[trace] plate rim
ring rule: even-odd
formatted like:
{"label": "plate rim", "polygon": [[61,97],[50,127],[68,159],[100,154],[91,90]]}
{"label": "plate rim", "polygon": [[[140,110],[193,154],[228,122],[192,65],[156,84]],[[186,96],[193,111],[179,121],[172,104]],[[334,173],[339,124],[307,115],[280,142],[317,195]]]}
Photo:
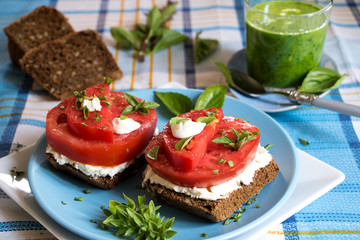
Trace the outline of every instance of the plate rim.
{"label": "plate rim", "polygon": [[[247,103],[243,102],[236,98],[231,96],[226,96],[226,98],[230,98],[237,102],[239,102],[244,105],[251,108],[267,120],[278,126],[282,131],[286,139],[291,146],[291,150],[293,154],[294,160],[293,171],[291,175],[292,177],[289,183],[286,191],[284,195],[270,208],[260,217],[235,230],[213,237],[207,239],[229,239],[238,236],[242,233],[256,227],[259,224],[267,219],[279,209],[289,198],[293,192],[295,188],[298,179],[299,171],[299,161],[298,156],[295,145],[289,135],[281,125],[277,122],[270,116],[258,109],[254,107]],[[71,231],[84,237],[88,238],[89,235],[84,234],[80,231],[76,231],[72,228],[60,221],[53,215],[52,211],[49,211],[39,200],[37,195],[39,194],[34,186],[34,180],[32,174],[31,167],[34,160],[32,160],[38,149],[42,143],[42,141],[46,141],[46,132],[45,131],[41,137],[38,140],[33,148],[29,159],[28,168],[28,173],[29,183],[35,199],[43,210],[53,219],[62,226]],[[188,89],[166,88],[163,89],[148,89],[129,91],[123,91],[126,92],[139,93],[143,92],[166,91],[186,92],[190,91],[191,92],[200,93],[204,90],[194,89]]]}

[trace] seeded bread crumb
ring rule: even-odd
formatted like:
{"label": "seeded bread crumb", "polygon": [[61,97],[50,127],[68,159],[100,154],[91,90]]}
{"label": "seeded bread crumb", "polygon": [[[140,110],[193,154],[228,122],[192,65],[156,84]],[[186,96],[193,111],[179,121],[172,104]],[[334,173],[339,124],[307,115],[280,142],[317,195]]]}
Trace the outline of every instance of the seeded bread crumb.
{"label": "seeded bread crumb", "polygon": [[89,87],[103,82],[103,77],[108,77],[114,80],[118,79],[122,77],[122,73],[110,52],[107,48],[101,37],[96,31],[89,30],[77,32],[69,34],[62,38],[42,44],[38,47],[32,49],[27,52],[20,61],[21,68],[40,84],[52,95],[56,98],[62,100],[72,95],[73,91],[80,91]]}
{"label": "seeded bread crumb", "polygon": [[43,43],[57,39],[75,31],[74,30],[62,13],[50,6],[40,6],[32,11],[28,14],[13,22],[3,29],[8,38],[8,49],[11,60],[16,66],[20,67],[19,61],[24,54],[31,49],[38,46]]}
{"label": "seeded bread crumb", "polygon": [[80,179],[87,183],[106,190],[115,188],[121,181],[132,176],[136,174],[141,167],[145,163],[145,159],[144,155],[136,159],[134,163],[130,165],[122,172],[117,174],[111,178],[110,176],[94,178],[87,175],[75,168],[70,164],[66,164],[62,165],[58,164],[54,157],[52,153],[45,153],[46,157],[50,163],[56,170],[65,172],[72,176]]}
{"label": "seeded bread crumb", "polygon": [[225,220],[230,216],[247,201],[260,192],[261,189],[276,178],[279,169],[275,161],[273,159],[267,166],[256,171],[252,182],[248,185],[242,185],[239,189],[232,192],[228,198],[215,200],[208,200],[193,198],[185,194],[176,192],[170,189],[168,189],[158,184],[153,184],[148,180],[143,182],[143,186],[151,193],[154,199],[167,205],[186,211],[190,213],[209,220],[213,222],[219,222]]}

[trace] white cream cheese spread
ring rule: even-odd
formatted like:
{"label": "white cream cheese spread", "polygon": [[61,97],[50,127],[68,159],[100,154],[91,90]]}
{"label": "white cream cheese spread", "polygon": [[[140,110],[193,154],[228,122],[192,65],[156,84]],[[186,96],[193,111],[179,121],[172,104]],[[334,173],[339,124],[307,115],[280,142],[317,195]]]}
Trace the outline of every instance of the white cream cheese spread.
{"label": "white cream cheese spread", "polygon": [[80,163],[76,161],[70,159],[62,154],[56,152],[49,144],[46,149],[46,153],[51,153],[58,164],[62,165],[66,164],[70,164],[74,168],[79,170],[86,175],[94,178],[110,176],[111,177],[115,176],[117,173],[121,173],[123,171],[130,165],[135,162],[134,161],[134,160],[129,161],[113,167],[101,166],[97,166],[86,164]]}
{"label": "white cream cheese spread", "polygon": [[130,118],[120,119],[122,118],[114,118],[112,122],[113,122],[114,129],[114,133],[119,134],[126,134],[131,132],[139,128],[140,128],[141,124],[137,122]]}
{"label": "white cream cheese spread", "polygon": [[97,97],[92,98],[94,99],[88,100],[89,99],[84,99],[81,105],[81,107],[85,107],[86,106],[88,108],[89,112],[100,111],[101,111],[102,107],[100,101],[101,100]]}
{"label": "white cream cheese spread", "polygon": [[195,187],[191,188],[179,186],[172,183],[166,180],[155,173],[149,165],[144,172],[144,182],[150,180],[150,183],[155,184],[159,184],[167,188],[175,191],[181,193],[188,195],[194,198],[206,199],[207,200],[215,200],[228,197],[230,193],[237,189],[241,188],[241,182],[245,185],[249,185],[253,180],[256,171],[268,165],[272,159],[271,154],[263,147],[259,146],[255,157],[252,163],[248,165],[246,169],[242,173],[230,180],[221,184],[217,185],[207,188],[199,188]]}
{"label": "white cream cheese spread", "polygon": [[199,134],[202,131],[206,125],[206,123],[199,122],[195,122],[190,119],[187,121],[185,121],[171,125],[171,130],[174,137],[179,138],[185,138]]}

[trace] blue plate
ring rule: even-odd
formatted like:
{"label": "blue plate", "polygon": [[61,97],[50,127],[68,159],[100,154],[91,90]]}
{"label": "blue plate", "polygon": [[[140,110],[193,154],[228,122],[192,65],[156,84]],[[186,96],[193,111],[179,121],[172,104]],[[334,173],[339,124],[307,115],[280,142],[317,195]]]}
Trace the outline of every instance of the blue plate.
{"label": "blue plate", "polygon": [[[236,97],[242,101],[251,105],[263,111],[268,112],[280,112],[294,109],[301,106],[292,102],[286,97],[278,94],[266,94],[257,98],[250,97],[240,93],[232,89],[230,90]],[[242,49],[235,53],[232,57],[228,63],[228,68],[238,70],[242,72],[247,73],[247,56],[246,49]],[[326,54],[323,54],[320,65],[324,67],[338,71],[338,67],[335,61],[331,57]],[[327,91],[320,95],[320,97],[325,95],[329,92]]]}
{"label": "blue plate", "polygon": [[[172,239],[202,239],[201,234],[205,232],[209,235],[206,239],[229,239],[240,235],[246,231],[255,227],[261,222],[270,217],[285,203],[293,191],[296,183],[298,172],[298,160],[294,144],[288,135],[281,126],[266,114],[232,97],[227,97],[223,108],[224,114],[247,119],[261,130],[261,145],[274,144],[270,151],[279,166],[280,170],[276,179],[261,191],[256,202],[260,207],[247,206],[247,210],[239,222],[234,222],[225,226],[221,223],[213,223],[176,209],[163,205],[160,210],[161,215],[167,218],[175,217],[175,223],[173,229],[179,233]],[[137,196],[146,194],[148,202],[151,198],[144,190],[138,188],[141,184],[142,179],[141,172],[120,184],[114,190],[104,190],[89,186],[80,180],[71,177],[64,173],[51,170],[50,165],[45,157],[45,150],[47,142],[44,134],[36,144],[30,157],[28,168],[29,181],[34,197],[47,214],[64,227],[83,237],[91,239],[117,239],[112,232],[103,230],[95,223],[89,221],[92,220],[100,222],[105,218],[100,206],[107,206],[110,200],[125,202],[122,196],[123,193],[136,200]],[[158,118],[157,127],[161,130],[173,115],[164,107],[157,108]],[[140,90],[131,92],[131,94],[146,100],[159,102],[152,90]],[[180,89],[159,89],[158,91],[168,91],[177,92],[188,96],[194,101],[202,92],[198,90]],[[84,197],[84,201],[74,201],[74,197]],[[83,194],[84,189],[90,189],[90,194]]]}

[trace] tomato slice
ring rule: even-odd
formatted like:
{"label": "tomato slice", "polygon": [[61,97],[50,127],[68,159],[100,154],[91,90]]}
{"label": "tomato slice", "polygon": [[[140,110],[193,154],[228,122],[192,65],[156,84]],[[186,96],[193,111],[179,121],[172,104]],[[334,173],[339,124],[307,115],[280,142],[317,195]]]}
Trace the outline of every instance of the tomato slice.
{"label": "tomato slice", "polygon": [[202,188],[209,187],[220,184],[229,180],[241,173],[253,160],[256,154],[257,149],[259,142],[260,134],[255,133],[260,130],[255,126],[245,121],[233,117],[225,116],[217,126],[212,139],[214,139],[225,135],[235,140],[235,136],[232,128],[240,132],[246,131],[254,132],[254,134],[250,134],[254,139],[245,143],[236,151],[224,145],[210,141],[207,146],[207,150],[203,157],[199,162],[195,169],[190,171],[180,171],[173,167],[165,148],[163,137],[163,133],[151,140],[146,150],[146,153],[155,146],[158,146],[159,148],[156,160],[152,160],[146,155],[147,160],[154,172],[163,178],[177,185],[187,187],[200,187]]}
{"label": "tomato slice", "polygon": [[186,113],[180,115],[177,117],[189,118],[194,121],[201,117],[208,117],[209,114],[214,114],[215,120],[210,123],[206,125],[202,132],[194,136],[186,146],[181,150],[177,150],[175,147],[176,143],[181,140],[173,136],[169,123],[164,126],[163,130],[164,148],[169,160],[172,167],[180,171],[187,171],[195,169],[201,159],[204,155],[207,149],[207,145],[214,135],[216,126],[221,120],[223,118],[223,114],[222,109],[213,108],[215,109],[208,109],[196,110]]}
{"label": "tomato slice", "polygon": [[87,112],[84,113],[81,109],[81,103],[75,103],[75,97],[72,104],[66,109],[67,121],[67,126],[72,133],[76,135],[82,136],[83,139],[90,140],[101,140],[109,142],[113,142],[113,133],[112,114],[110,106],[111,102],[110,97],[110,92],[109,85],[105,84],[101,84],[85,89],[85,96],[89,98],[98,97],[101,101],[101,111]]}
{"label": "tomato slice", "polygon": [[[137,157],[145,148],[148,142],[152,137],[156,127],[157,115],[155,109],[149,109],[149,114],[144,114],[137,112],[125,115],[141,124],[140,128],[127,134],[117,134],[113,133],[113,142],[109,142],[102,139],[92,140],[87,140],[82,137],[82,134],[76,134],[68,128],[68,122],[64,121],[67,113],[66,109],[72,106],[75,97],[70,97],[62,102],[57,106],[48,112],[46,122],[46,133],[48,144],[56,151],[64,155],[73,160],[86,164],[97,166],[115,166],[133,159]],[[112,104],[109,108],[111,113],[112,118],[119,117],[123,108],[129,105],[126,101],[123,93],[111,91],[110,96]]]}

